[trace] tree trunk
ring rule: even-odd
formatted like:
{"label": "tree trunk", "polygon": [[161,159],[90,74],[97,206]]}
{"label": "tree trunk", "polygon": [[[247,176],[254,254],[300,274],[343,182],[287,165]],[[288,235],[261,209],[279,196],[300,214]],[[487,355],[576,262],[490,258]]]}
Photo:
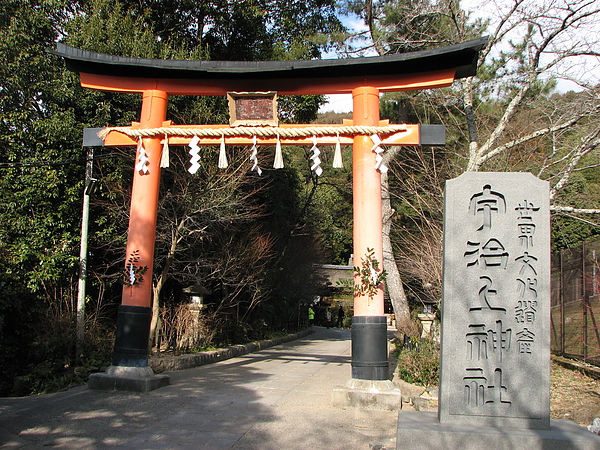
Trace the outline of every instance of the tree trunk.
{"label": "tree trunk", "polygon": [[152,314],[149,337],[149,348],[151,349],[159,345],[158,336],[158,331],[160,328],[160,323],[159,319],[160,315],[160,293],[163,284],[159,278],[159,282],[153,286],[153,293]]}
{"label": "tree trunk", "polygon": [[[396,322],[396,329],[401,335],[408,334],[411,328],[411,322],[409,305],[394,255],[390,234],[392,217],[395,212],[391,206],[387,173],[381,173],[382,197],[382,211],[383,225],[382,229],[383,249],[383,268],[387,271],[386,286],[391,301],[395,316]],[[394,150],[398,147],[394,147],[386,152],[387,160],[392,159],[395,153]]]}
{"label": "tree trunk", "polygon": [[152,316],[150,328],[150,340],[149,345],[152,349],[158,342],[158,332],[160,323],[160,294],[168,277],[172,262],[173,262],[177,246],[180,240],[180,233],[185,222],[185,217],[179,221],[176,229],[173,231],[171,239],[171,245],[164,264],[163,269],[153,288]]}
{"label": "tree trunk", "polygon": [[468,127],[469,151],[469,160],[466,171],[476,171],[479,164],[479,152],[477,131],[474,108],[473,107],[473,81],[472,77],[462,80],[463,94],[463,100]]}

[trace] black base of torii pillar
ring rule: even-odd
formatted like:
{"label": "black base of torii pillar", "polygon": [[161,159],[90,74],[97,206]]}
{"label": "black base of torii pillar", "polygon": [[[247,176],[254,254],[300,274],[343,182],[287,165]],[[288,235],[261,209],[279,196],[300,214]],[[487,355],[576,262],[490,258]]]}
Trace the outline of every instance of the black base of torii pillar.
{"label": "black base of torii pillar", "polygon": [[389,380],[389,373],[387,327],[387,316],[354,316],[352,320],[352,362],[351,375],[353,379],[360,380]]}
{"label": "black base of torii pillar", "polygon": [[163,374],[155,374],[152,368],[148,366],[148,348],[150,324],[153,311],[148,307],[125,305],[119,305],[117,321],[117,329],[112,364],[104,373],[91,374],[88,383],[88,388],[98,390],[112,390],[142,392],[148,392],[170,384],[170,376]]}

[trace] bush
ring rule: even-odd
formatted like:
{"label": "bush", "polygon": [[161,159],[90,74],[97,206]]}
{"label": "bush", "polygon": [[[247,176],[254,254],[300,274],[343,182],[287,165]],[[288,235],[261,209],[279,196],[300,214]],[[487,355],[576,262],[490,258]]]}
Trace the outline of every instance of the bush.
{"label": "bush", "polygon": [[439,368],[440,356],[439,345],[435,342],[428,340],[421,340],[417,338],[411,338],[408,345],[403,345],[398,349],[396,353],[398,363],[398,374],[401,379],[409,383],[425,387],[430,387],[437,386],[439,382]]}

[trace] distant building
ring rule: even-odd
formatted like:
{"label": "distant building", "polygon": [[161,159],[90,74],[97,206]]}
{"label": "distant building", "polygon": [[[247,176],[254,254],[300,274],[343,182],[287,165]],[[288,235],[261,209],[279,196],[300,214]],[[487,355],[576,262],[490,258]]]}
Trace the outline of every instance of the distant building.
{"label": "distant building", "polygon": [[320,265],[316,264],[312,266],[326,279],[329,286],[333,288],[339,287],[338,282],[351,283],[353,278],[353,266],[349,265]]}

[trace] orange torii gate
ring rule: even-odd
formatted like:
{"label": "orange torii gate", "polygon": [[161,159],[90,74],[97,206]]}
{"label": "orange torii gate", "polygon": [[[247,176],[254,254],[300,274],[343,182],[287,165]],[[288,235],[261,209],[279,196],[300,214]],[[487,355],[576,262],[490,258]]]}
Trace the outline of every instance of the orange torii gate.
{"label": "orange torii gate", "polygon": [[[116,127],[103,129],[103,146],[137,146],[136,167],[134,171],[125,270],[131,272],[132,282],[124,287],[118,320],[113,365],[105,374],[90,381],[90,387],[150,390],[168,383],[167,376],[155,376],[147,364],[147,348],[152,298],[152,279],[161,158],[165,141],[170,145],[219,145],[225,141],[231,145],[334,145],[340,143],[353,145],[353,235],[354,265],[361,266],[361,260],[372,248],[377,261],[383,261],[380,171],[386,170],[381,161],[381,145],[443,145],[443,126],[393,125],[379,119],[379,93],[449,87],[454,80],[475,75],[479,51],[486,45],[486,38],[433,50],[377,57],[331,60],[252,62],[152,60],[111,56],[84,51],[60,44],[50,52],[65,59],[68,68],[80,74],[81,86],[98,90],[142,94],[141,120],[129,127]],[[340,125],[278,125],[276,116],[265,126],[197,125],[174,125],[166,118],[168,95],[230,95],[242,92],[260,96],[270,93],[302,95],[351,93],[353,97],[353,119]],[[352,378],[360,380],[388,380],[386,327],[382,286],[378,285],[374,294],[355,294],[352,333]],[[141,283],[135,282],[135,270],[141,267],[148,268]],[[314,168],[319,169],[318,153]]]}

